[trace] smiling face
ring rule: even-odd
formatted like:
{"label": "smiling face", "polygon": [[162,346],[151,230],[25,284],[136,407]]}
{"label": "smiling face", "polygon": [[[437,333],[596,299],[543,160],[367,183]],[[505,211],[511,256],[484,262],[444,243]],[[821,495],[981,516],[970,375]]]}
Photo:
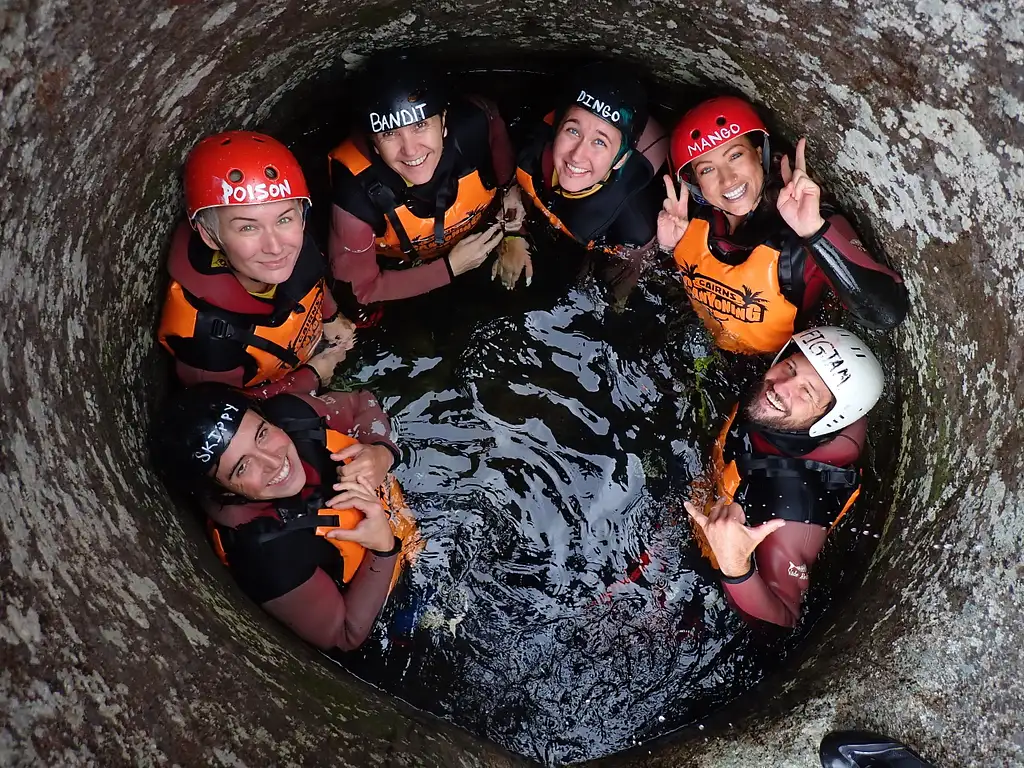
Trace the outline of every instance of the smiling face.
{"label": "smiling face", "polygon": [[211,248],[222,252],[241,283],[250,291],[262,291],[273,285],[285,282],[291,275],[303,243],[304,224],[300,200],[288,200],[280,202],[246,205],[221,206],[212,210],[217,220],[217,232],[211,232],[200,222],[199,230],[204,242]]}
{"label": "smiling face", "polygon": [[236,433],[220,458],[214,477],[221,486],[250,500],[263,500],[285,498],[298,493],[305,484],[305,472],[293,443],[284,431],[268,422],[254,410],[248,410],[243,417]]}
{"label": "smiling face", "polygon": [[714,149],[698,157],[691,163],[693,180],[699,185],[702,196],[707,202],[733,216],[744,217],[758,204],[764,180],[764,171],[762,163],[762,149],[754,147],[748,135],[743,135],[725,145]]}
{"label": "smiling face", "polygon": [[818,373],[802,353],[798,352],[781,360],[769,369],[760,385],[745,402],[744,411],[747,418],[756,425],[782,431],[806,431],[829,411],[834,403],[834,397]]}
{"label": "smiling face", "polygon": [[386,165],[400,175],[410,184],[414,186],[429,182],[433,176],[441,157],[445,133],[444,114],[431,117],[416,123],[392,130],[372,134],[371,139],[374,147]]}
{"label": "smiling face", "polygon": [[572,107],[567,111],[558,128],[553,142],[552,157],[559,184],[565,191],[573,193],[582,191],[603,180],[611,170],[622,141],[621,131],[581,107]]}

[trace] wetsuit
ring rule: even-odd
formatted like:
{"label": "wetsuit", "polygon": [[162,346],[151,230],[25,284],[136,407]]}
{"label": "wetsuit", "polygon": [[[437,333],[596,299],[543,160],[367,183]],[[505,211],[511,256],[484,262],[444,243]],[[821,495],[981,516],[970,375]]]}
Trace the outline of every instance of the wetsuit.
{"label": "wetsuit", "polygon": [[315,392],[321,385],[317,372],[307,364],[322,336],[323,325],[338,316],[338,307],[325,284],[326,263],[308,232],[290,278],[273,288],[272,295],[253,295],[244,289],[221,254],[207,247],[200,235],[183,222],[174,235],[168,265],[171,279],[158,333],[159,342],[174,356],[176,373],[185,386],[211,380],[245,388],[246,393],[261,400],[283,392]]}
{"label": "wetsuit", "polygon": [[827,287],[831,287],[848,310],[867,328],[890,329],[901,323],[908,310],[908,293],[899,275],[872,259],[847,220],[829,209],[821,209],[827,225],[808,240],[800,240],[769,204],[765,203],[730,236],[725,215],[708,206],[700,206],[673,252],[693,307],[723,349],[750,354],[774,353],[781,349],[795,331],[805,328]]}
{"label": "wetsuit", "polygon": [[796,626],[804,593],[811,583],[809,573],[832,527],[845,513],[859,495],[860,475],[854,466],[865,444],[866,418],[862,418],[835,435],[813,438],[805,434],[766,430],[735,418],[735,410],[716,443],[714,461],[717,470],[719,494],[742,505],[749,526],[755,526],[772,519],[785,519],[787,524],[767,537],[755,550],[751,570],[740,578],[721,577],[727,597],[744,616],[788,627]]}
{"label": "wetsuit", "polygon": [[452,101],[445,117],[446,134],[442,154],[431,181],[411,188],[400,175],[386,166],[364,136],[356,136],[332,150],[330,161],[333,201],[329,248],[331,271],[337,280],[349,283],[357,301],[365,305],[421,295],[447,284],[454,278],[446,253],[464,236],[493,222],[500,215],[503,192],[513,177],[514,155],[505,124],[492,103],[476,96]]}
{"label": "wetsuit", "polygon": [[668,139],[661,127],[654,119],[649,119],[637,146],[621,168],[615,171],[607,181],[581,193],[568,195],[554,185],[554,167],[552,155],[554,132],[552,112],[519,154],[516,175],[524,196],[552,227],[575,240],[588,250],[601,249],[629,257],[649,252],[656,236],[657,216],[661,206],[662,192],[655,174],[667,157]]}
{"label": "wetsuit", "polygon": [[[400,550],[397,540],[393,551],[384,553],[367,550],[355,574],[347,583],[343,581],[344,564],[337,548],[309,527],[262,541],[259,537],[276,530],[296,502],[308,501],[317,492],[320,500],[336,477],[323,478],[316,464],[299,449],[307,481],[298,499],[219,504],[208,502],[205,506],[209,518],[213,521],[228,563],[241,588],[264,609],[309,642],[321,648],[337,647],[343,650],[355,649],[366,639],[387,596]],[[392,441],[389,421],[374,396],[366,392],[329,392],[318,398],[310,395],[281,395],[264,402],[265,417],[273,423],[283,422],[278,412],[322,417],[325,427],[348,434],[363,443],[384,445],[398,457],[398,450]],[[298,449],[300,439],[290,433]]]}

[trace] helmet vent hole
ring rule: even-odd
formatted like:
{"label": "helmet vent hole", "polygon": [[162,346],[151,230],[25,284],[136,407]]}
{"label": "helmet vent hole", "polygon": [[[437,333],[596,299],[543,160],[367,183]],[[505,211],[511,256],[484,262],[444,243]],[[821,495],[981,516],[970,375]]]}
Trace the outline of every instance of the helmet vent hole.
{"label": "helmet vent hole", "polygon": [[727,121],[725,117],[720,115],[716,120],[716,124],[720,127],[726,125]]}
{"label": "helmet vent hole", "polygon": [[691,139],[697,140],[696,139],[700,138],[701,133],[698,129],[694,129],[691,133]]}
{"label": "helmet vent hole", "polygon": [[253,140],[258,143],[265,143],[264,139],[261,138],[254,135]]}
{"label": "helmet vent hole", "polygon": [[244,176],[243,172],[238,169],[232,169],[228,174],[228,179],[232,182],[237,184],[243,180]]}
{"label": "helmet vent hole", "polygon": [[272,166],[268,166],[264,169],[265,177],[272,181],[277,179],[279,175],[278,170]]}
{"label": "helmet vent hole", "polygon": [[230,138],[226,138],[221,142],[221,146],[226,146],[230,144],[232,140]]}

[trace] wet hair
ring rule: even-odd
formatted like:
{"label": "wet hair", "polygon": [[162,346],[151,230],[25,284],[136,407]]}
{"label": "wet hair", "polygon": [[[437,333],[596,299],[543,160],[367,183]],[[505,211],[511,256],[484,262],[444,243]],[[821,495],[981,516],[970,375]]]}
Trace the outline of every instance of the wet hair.
{"label": "wet hair", "polygon": [[220,242],[220,225],[219,218],[216,211],[216,207],[212,207],[202,209],[196,213],[195,218],[196,223],[202,225],[212,237],[215,241]]}

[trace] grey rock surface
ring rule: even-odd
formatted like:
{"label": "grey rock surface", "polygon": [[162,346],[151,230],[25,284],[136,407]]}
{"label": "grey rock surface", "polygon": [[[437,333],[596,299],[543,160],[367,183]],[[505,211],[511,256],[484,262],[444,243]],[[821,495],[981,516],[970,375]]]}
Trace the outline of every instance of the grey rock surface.
{"label": "grey rock surface", "polygon": [[314,663],[315,655],[242,601],[203,541],[201,527],[175,510],[145,459],[145,430],[165,369],[153,342],[164,256],[180,207],[179,165],[195,140],[217,129],[287,125],[289,97],[381,46],[429,42],[443,52],[591,51],[628,58],[665,82],[728,87],[778,115],[787,136],[810,135],[809,164],[908,280],[914,310],[896,336],[903,423],[893,511],[863,585],[800,665],[740,704],[727,724],[694,729],[601,766],[814,767],[818,739],[831,727],[874,727],[906,740],[943,766],[1024,766],[1024,615],[1020,463],[1024,303],[1024,20],[1015,3],[867,0],[814,5],[794,0],[671,2],[667,0],[354,2],[350,0],[113,3],[15,0],[0,10],[0,297],[0,393],[0,595],[0,766],[170,765],[513,766],[523,762]]}

